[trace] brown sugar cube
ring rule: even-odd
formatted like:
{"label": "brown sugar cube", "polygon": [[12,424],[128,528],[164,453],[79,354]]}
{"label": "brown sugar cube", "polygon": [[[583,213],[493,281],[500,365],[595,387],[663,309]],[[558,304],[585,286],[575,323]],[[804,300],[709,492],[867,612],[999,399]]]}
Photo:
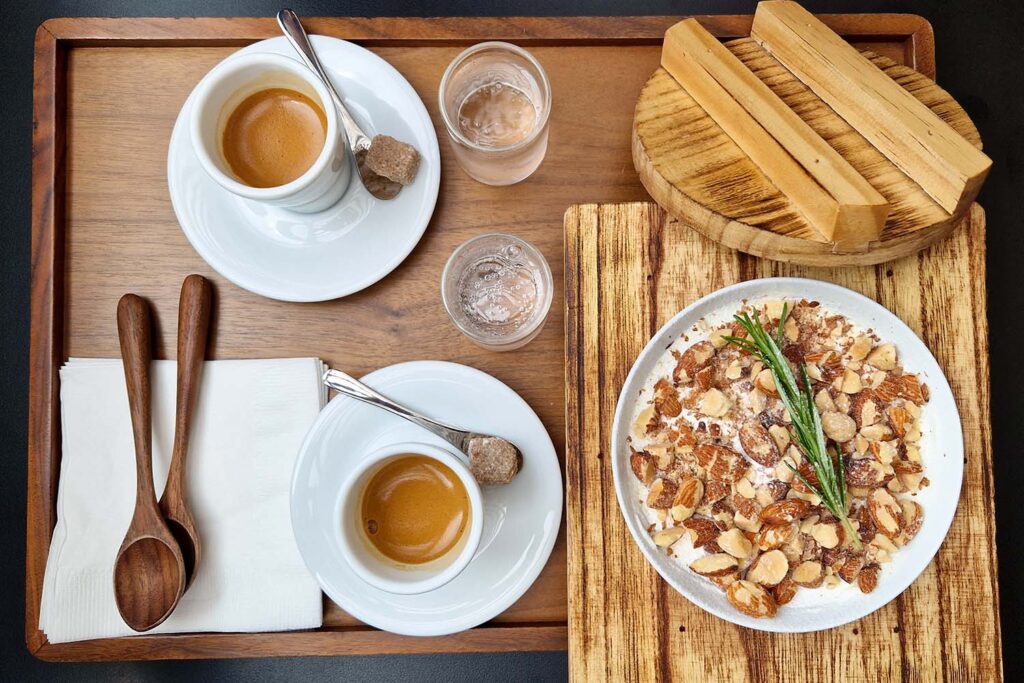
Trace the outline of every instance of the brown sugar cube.
{"label": "brown sugar cube", "polygon": [[478,436],[470,439],[468,446],[468,453],[470,461],[470,471],[480,485],[508,484],[520,469],[520,457],[518,449],[508,441],[497,437],[482,437]]}
{"label": "brown sugar cube", "polygon": [[408,185],[412,183],[416,175],[420,161],[420,155],[415,148],[392,137],[385,135],[376,135],[372,140],[366,159],[366,166],[377,174],[404,185]]}

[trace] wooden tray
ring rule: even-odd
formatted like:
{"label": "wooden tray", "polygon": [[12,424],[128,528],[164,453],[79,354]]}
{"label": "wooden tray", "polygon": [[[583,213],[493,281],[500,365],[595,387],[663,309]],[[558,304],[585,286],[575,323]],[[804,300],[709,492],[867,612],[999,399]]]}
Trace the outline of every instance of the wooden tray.
{"label": "wooden tray", "polygon": [[[114,309],[119,295],[130,290],[151,298],[163,325],[156,335],[158,357],[174,356],[174,315],[180,282],[191,271],[212,278],[218,291],[218,318],[211,351],[214,358],[316,356],[358,375],[398,361],[427,358],[454,360],[486,370],[517,390],[541,416],[560,453],[564,453],[563,323],[560,286],[544,333],[524,349],[506,355],[483,351],[461,336],[449,323],[437,294],[442,267],[450,252],[468,237],[496,229],[511,231],[535,243],[548,256],[557,284],[562,278],[562,215],[572,202],[633,201],[647,198],[631,166],[629,133],[637,94],[658,63],[662,33],[680,17],[592,18],[310,19],[310,31],[354,40],[383,56],[408,78],[432,113],[444,153],[441,195],[429,230],[406,262],[381,283],[341,301],[301,305],[266,300],[239,289],[213,273],[189,245],[174,219],[165,184],[165,155],[173,122],[188,93],[207,70],[237,47],[278,34],[273,19],[54,19],[37,30],[33,146],[33,249],[26,600],[26,641],[34,655],[49,660],[132,659],[565,649],[566,645],[566,547],[563,535],[538,581],[513,607],[483,627],[445,638],[402,638],[367,628],[325,600],[323,629],[300,633],[151,636],[51,645],[37,628],[42,579],[53,524],[60,456],[57,368],[68,356],[118,356]],[[437,111],[436,90],[445,66],[464,46],[487,39],[505,39],[527,46],[547,68],[554,92],[551,142],[545,162],[529,181],[507,188],[490,188],[469,180],[451,157]],[[929,74],[934,74],[932,31],[925,19],[906,15],[834,15],[825,21],[855,42]],[[706,26],[725,39],[748,34],[750,16],[703,17]]]}
{"label": "wooden tray", "polygon": [[[985,213],[976,204],[951,237],[915,255],[885,265],[839,269],[812,268],[761,260],[723,247],[672,220],[653,203],[573,206],[566,214],[567,456],[567,507],[570,678],[575,681],[726,680],[779,681],[1000,680],[1002,676],[992,472],[985,278]],[[801,276],[832,281],[874,298],[906,322],[928,344],[950,381],[963,424],[966,457],[963,486],[957,513],[945,542],[930,565],[901,596],[873,614],[845,626],[815,634],[772,634],[738,627],[701,610],[673,590],[646,561],[626,527],[616,499],[608,448],[617,398],[629,369],[646,343],[665,322],[695,299],[734,282],[769,276]]]}

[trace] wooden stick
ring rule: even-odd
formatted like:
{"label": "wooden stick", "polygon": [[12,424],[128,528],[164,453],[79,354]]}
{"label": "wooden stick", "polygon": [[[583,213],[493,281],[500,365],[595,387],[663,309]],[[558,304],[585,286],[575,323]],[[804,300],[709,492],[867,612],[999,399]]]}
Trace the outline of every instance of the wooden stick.
{"label": "wooden stick", "polygon": [[[816,226],[822,234],[844,250],[865,250],[868,243],[879,238],[890,208],[885,198],[848,162],[823,139],[732,53],[693,18],[673,25],[666,33],[662,55],[662,66],[697,99],[688,84],[696,84],[706,79],[696,71],[703,70],[785,151],[780,154],[769,148],[759,155],[757,149],[747,149],[743,143],[755,141],[751,135],[726,131],[752,159],[757,155],[766,165],[759,164],[763,173],[778,184],[777,178],[788,178],[791,166],[785,155],[792,157],[803,169],[837,204],[834,224]],[[736,128],[751,125],[741,117],[716,122],[724,127],[731,121]],[[796,203],[801,196],[790,194],[790,199]],[[707,110],[705,103],[698,99],[698,103]],[[704,92],[698,85],[694,90]]]}
{"label": "wooden stick", "polygon": [[794,205],[812,227],[821,234],[823,241],[831,241],[838,216],[838,204],[785,151],[709,74],[702,69],[675,70],[685,78],[679,83],[723,130],[751,159]]}
{"label": "wooden stick", "polygon": [[966,210],[977,194],[991,166],[991,160],[959,135],[928,108],[881,71],[855,49],[798,4],[787,0],[770,0],[758,4],[751,32],[752,37],[813,91],[947,211],[954,215]]}

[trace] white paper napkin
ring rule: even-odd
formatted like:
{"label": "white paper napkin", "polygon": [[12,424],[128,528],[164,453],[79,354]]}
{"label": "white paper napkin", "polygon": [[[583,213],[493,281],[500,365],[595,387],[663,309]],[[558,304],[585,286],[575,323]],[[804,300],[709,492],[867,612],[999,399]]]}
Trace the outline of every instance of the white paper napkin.
{"label": "white paper napkin", "polygon": [[[273,631],[319,627],[322,617],[321,591],[300,557],[290,525],[289,496],[292,468],[303,438],[327,398],[320,380],[324,366],[318,359],[306,359],[209,361],[204,366],[187,463],[187,493],[203,544],[201,563],[193,583],[171,616],[151,633],[222,631]],[[134,634],[119,617],[113,596],[112,567],[134,508],[136,474],[132,430],[121,360],[73,359],[60,371],[63,449],[57,503],[57,519],[47,563],[39,623],[51,643]],[[173,436],[176,362],[156,360],[152,369],[154,478],[158,498],[166,480]]]}

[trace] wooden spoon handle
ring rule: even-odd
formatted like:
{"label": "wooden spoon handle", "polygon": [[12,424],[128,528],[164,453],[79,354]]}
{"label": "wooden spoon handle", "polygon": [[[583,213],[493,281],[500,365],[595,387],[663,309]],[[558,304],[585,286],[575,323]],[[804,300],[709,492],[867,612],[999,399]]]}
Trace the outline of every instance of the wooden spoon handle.
{"label": "wooden spoon handle", "polygon": [[212,307],[212,287],[208,280],[197,274],[191,274],[184,280],[180,295],[178,316],[176,413],[172,460],[169,475],[167,497],[181,495],[193,410],[198,392],[207,343]]}
{"label": "wooden spoon handle", "polygon": [[152,470],[151,394],[150,367],[152,358],[151,329],[151,317],[149,305],[145,300],[135,294],[126,294],[120,299],[117,309],[117,324],[126,382],[135,446],[137,474],[137,507],[144,504],[151,509],[156,509]]}

